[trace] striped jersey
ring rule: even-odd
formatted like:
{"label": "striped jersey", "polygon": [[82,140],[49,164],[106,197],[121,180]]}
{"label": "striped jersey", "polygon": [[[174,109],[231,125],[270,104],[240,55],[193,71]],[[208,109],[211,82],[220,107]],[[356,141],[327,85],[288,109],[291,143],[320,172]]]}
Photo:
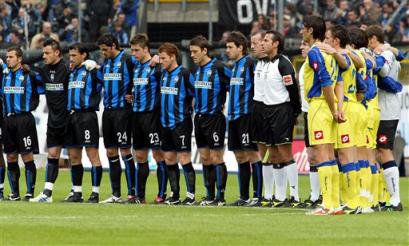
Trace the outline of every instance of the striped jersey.
{"label": "striped jersey", "polygon": [[98,110],[99,103],[101,98],[102,81],[97,78],[97,70],[87,71],[84,66],[79,66],[81,67],[76,68],[70,73],[68,87],[68,97],[67,110]]}
{"label": "striped jersey", "polygon": [[222,111],[223,109],[226,98],[226,94],[228,89],[228,85],[231,75],[231,70],[220,61],[216,59],[213,59],[203,66],[199,66],[194,74],[195,102],[194,108],[196,113],[210,114],[214,114]]}
{"label": "striped jersey", "polygon": [[251,106],[254,93],[254,76],[255,64],[251,57],[247,55],[248,56],[244,56],[234,63],[232,71],[232,75],[230,81],[229,91],[228,112],[228,120],[234,120],[238,118],[243,115],[250,113]]}
{"label": "striped jersey", "polygon": [[193,77],[188,70],[182,67],[183,66],[179,66],[172,71],[163,70],[160,82],[160,91],[161,95],[160,99],[161,113],[161,123],[163,127],[172,128],[172,129],[176,127],[176,124],[180,123],[187,119],[191,118],[192,108],[192,101],[194,94]]}

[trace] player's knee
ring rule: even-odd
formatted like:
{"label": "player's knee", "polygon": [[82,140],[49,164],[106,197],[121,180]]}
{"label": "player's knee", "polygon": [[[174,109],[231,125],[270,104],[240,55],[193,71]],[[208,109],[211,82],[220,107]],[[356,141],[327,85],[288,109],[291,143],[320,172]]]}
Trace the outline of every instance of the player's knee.
{"label": "player's knee", "polygon": [[178,154],[179,161],[182,165],[187,164],[191,162],[191,156],[190,152],[183,152]]}
{"label": "player's knee", "polygon": [[163,154],[162,151],[158,150],[152,150],[152,154],[154,159],[155,159],[156,162],[160,162],[164,160]]}
{"label": "player's knee", "polygon": [[7,154],[7,159],[6,157],[7,161],[8,162],[17,162],[18,160],[18,156],[15,154]]}
{"label": "player's knee", "polygon": [[129,155],[130,153],[131,155],[131,149],[129,148],[121,148],[120,150],[121,156],[123,156],[124,157]]}
{"label": "player's knee", "polygon": [[135,154],[135,158],[138,163],[143,163],[147,162],[147,157],[148,157],[147,153],[146,153],[142,151],[136,151]]}
{"label": "player's knee", "polygon": [[110,157],[114,157],[118,155],[118,150],[115,148],[107,148],[106,151],[107,156]]}

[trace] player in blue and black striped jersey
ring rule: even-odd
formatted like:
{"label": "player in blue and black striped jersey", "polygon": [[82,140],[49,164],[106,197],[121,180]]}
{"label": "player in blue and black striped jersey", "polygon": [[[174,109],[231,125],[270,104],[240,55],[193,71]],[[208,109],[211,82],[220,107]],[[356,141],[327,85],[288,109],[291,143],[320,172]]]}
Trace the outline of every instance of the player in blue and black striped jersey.
{"label": "player in blue and black striped jersey", "polygon": [[153,59],[150,54],[150,49],[149,40],[146,34],[137,34],[130,42],[133,56],[136,60],[136,64],[134,69],[133,84],[133,102],[132,106],[133,110],[132,127],[133,143],[133,147],[135,151],[135,155],[138,165],[137,171],[136,193],[137,197],[136,202],[141,203],[145,203],[145,189],[147,180],[149,173],[148,150],[152,148],[152,153],[157,165],[158,193],[154,203],[163,203],[166,198],[167,174],[166,169],[166,165],[163,158],[163,154],[160,148],[160,85],[161,69],[160,64],[153,68],[151,64]]}
{"label": "player in blue and black striped jersey", "polygon": [[[120,198],[121,170],[118,147],[126,168],[126,172],[132,174],[125,177],[132,177],[135,169],[133,157],[130,150],[131,144],[131,115],[132,117],[131,105],[126,100],[126,95],[131,93],[132,89],[133,67],[132,57],[119,48],[118,40],[110,34],[106,34],[99,38],[97,43],[105,58],[104,62],[101,66],[98,73],[99,78],[103,80],[104,94],[104,109],[102,123],[104,142],[106,148],[109,161],[112,192],[112,196],[102,203],[112,203],[123,202]],[[135,188],[134,179],[127,179],[128,185],[128,193],[129,203],[134,201]]]}
{"label": "player in blue and black striped jersey", "polygon": [[161,111],[160,118],[162,129],[161,133],[162,145],[170,184],[172,193],[165,203],[171,205],[175,205],[180,204],[180,189],[179,185],[180,173],[178,165],[178,159],[182,166],[186,182],[187,190],[187,197],[181,204],[187,205],[193,205],[196,203],[195,198],[195,172],[192,165],[191,158],[191,137],[193,128],[192,119],[192,101],[194,93],[193,78],[189,71],[177,63],[179,50],[173,43],[164,43],[159,48],[159,52],[160,62],[163,69],[161,80],[161,95],[160,99]]}
{"label": "player in blue and black striped jersey", "polygon": [[98,152],[99,140],[99,132],[98,119],[95,111],[99,111],[99,105],[101,97],[102,82],[97,76],[98,69],[88,71],[84,63],[89,54],[82,44],[77,43],[70,46],[69,51],[70,63],[72,70],[69,76],[67,104],[67,110],[69,113],[66,125],[66,130],[65,146],[67,147],[71,163],[71,168],[73,188],[74,193],[66,202],[82,202],[82,179],[84,170],[82,164],[82,150],[85,146],[87,155],[91,163],[92,192],[88,202],[95,203],[99,203],[99,188],[102,176],[102,167]]}
{"label": "player in blue and black striped jersey", "polygon": [[33,197],[36,179],[36,167],[34,162],[33,155],[39,153],[38,142],[35,120],[31,112],[37,108],[39,101],[39,93],[44,93],[44,89],[40,86],[40,82],[37,80],[34,72],[25,72],[22,68],[23,51],[20,48],[12,47],[7,50],[7,67],[2,70],[0,76],[2,80],[0,93],[3,100],[5,116],[4,123],[4,150],[7,155],[8,167],[7,165],[9,182],[11,189],[11,193],[8,198],[11,201],[20,200],[19,185],[20,170],[18,162],[19,153],[25,165],[25,172],[27,188],[27,193],[24,198],[26,200]]}
{"label": "player in blue and black striped jersey", "polygon": [[249,197],[249,187],[251,175],[251,166],[254,172],[259,173],[259,180],[261,181],[261,174],[262,166],[256,144],[251,140],[251,118],[252,100],[254,92],[254,70],[255,66],[254,62],[247,53],[247,46],[248,40],[241,32],[232,32],[227,40],[226,45],[227,49],[226,52],[230,59],[235,61],[230,82],[228,106],[228,118],[229,122],[228,131],[228,149],[234,152],[238,164],[239,176],[238,174],[240,193],[240,198],[231,204],[234,206],[254,206],[258,205],[261,198],[261,182],[258,194],[252,202]]}
{"label": "player in blue and black striped jersey", "polygon": [[[205,37],[200,35],[193,38],[190,43],[190,48],[191,56],[194,62],[198,66],[194,74],[195,101],[194,105],[195,113],[194,126],[195,124],[195,136],[203,167],[203,176],[207,194],[205,199],[200,202],[201,206],[212,205],[220,206],[225,205],[224,192],[227,179],[227,169],[223,160],[224,152],[224,139],[226,128],[226,120],[223,111],[230,78],[231,74],[231,70],[220,61],[209,57],[209,53],[210,45]],[[215,198],[215,183],[217,179],[217,195]]]}

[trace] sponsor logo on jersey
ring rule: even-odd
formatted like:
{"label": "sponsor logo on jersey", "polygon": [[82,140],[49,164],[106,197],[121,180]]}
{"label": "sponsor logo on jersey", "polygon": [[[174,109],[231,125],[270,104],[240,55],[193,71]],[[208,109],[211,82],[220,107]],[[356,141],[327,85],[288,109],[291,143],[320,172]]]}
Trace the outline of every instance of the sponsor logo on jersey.
{"label": "sponsor logo on jersey", "polygon": [[134,78],[133,83],[135,86],[142,85],[147,85],[149,82],[148,78]]}
{"label": "sponsor logo on jersey", "polygon": [[195,88],[200,89],[212,89],[212,82],[208,81],[195,81],[194,86]]}
{"label": "sponsor logo on jersey", "polygon": [[162,94],[177,95],[178,93],[178,88],[172,87],[161,87],[161,92]]}
{"label": "sponsor logo on jersey", "polygon": [[51,83],[47,83],[45,84],[46,86],[46,90],[49,91],[64,91],[64,87],[63,83],[56,83],[58,84]]}
{"label": "sponsor logo on jersey", "polygon": [[324,137],[323,131],[321,130],[319,131],[314,131],[314,139],[317,140],[322,140]]}
{"label": "sponsor logo on jersey", "polygon": [[385,144],[386,144],[388,140],[388,137],[385,135],[379,135],[378,141],[380,142],[378,143]]}
{"label": "sponsor logo on jersey", "polygon": [[117,80],[121,80],[122,78],[122,74],[120,73],[105,73],[104,76],[104,80],[109,81]]}
{"label": "sponsor logo on jersey", "polygon": [[70,89],[74,89],[78,88],[81,89],[85,87],[85,82],[83,81],[70,81],[68,87]]}
{"label": "sponsor logo on jersey", "polygon": [[26,88],[22,87],[6,86],[3,88],[4,94],[24,94],[25,89]]}
{"label": "sponsor logo on jersey", "polygon": [[242,86],[244,83],[244,79],[242,78],[231,78],[230,83],[230,85],[233,85],[231,86],[235,85]]}

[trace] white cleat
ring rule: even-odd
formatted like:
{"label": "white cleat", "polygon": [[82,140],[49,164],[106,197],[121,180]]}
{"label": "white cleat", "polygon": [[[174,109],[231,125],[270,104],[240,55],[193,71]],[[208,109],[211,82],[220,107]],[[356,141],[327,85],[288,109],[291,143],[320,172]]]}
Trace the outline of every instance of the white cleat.
{"label": "white cleat", "polygon": [[372,209],[373,208],[367,207],[365,209],[365,207],[361,209],[361,213],[364,214],[368,214],[376,212]]}
{"label": "white cleat", "polygon": [[42,193],[40,193],[37,197],[29,199],[29,202],[46,203],[52,203],[52,197],[48,197],[48,196]]}
{"label": "white cleat", "polygon": [[119,203],[123,203],[122,199],[119,197],[112,196],[107,199],[100,202],[98,203],[104,204]]}

